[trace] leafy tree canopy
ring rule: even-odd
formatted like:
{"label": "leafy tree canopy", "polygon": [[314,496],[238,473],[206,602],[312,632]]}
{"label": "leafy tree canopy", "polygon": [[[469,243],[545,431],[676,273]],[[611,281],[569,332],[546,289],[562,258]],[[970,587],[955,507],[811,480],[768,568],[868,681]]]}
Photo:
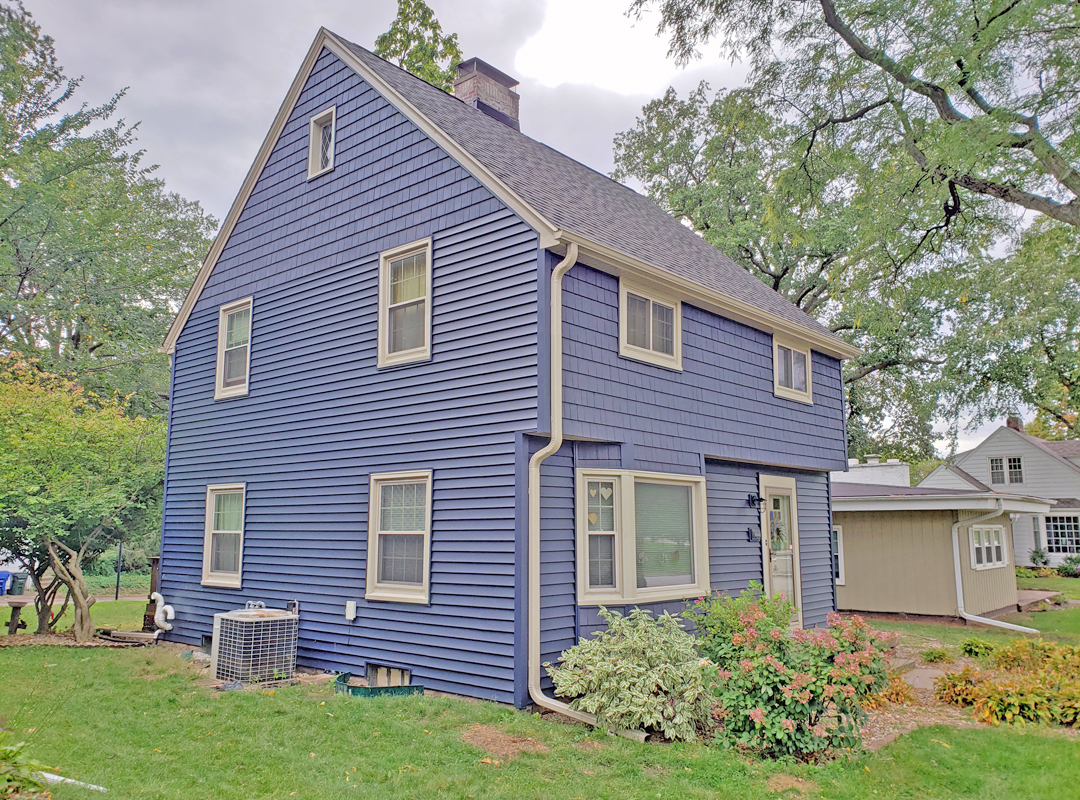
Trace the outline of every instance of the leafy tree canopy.
{"label": "leafy tree canopy", "polygon": [[631,14],[654,6],[660,9],[659,33],[669,35],[671,53],[684,64],[713,39],[730,57],[748,56],[752,65],[751,81],[760,98],[793,118],[807,135],[829,131],[873,160],[878,153],[891,162],[895,154],[905,154],[905,182],[913,194],[943,187],[954,197],[940,209],[945,220],[961,212],[963,195],[976,195],[1002,201],[1019,210],[1035,211],[1071,226],[1080,226],[1080,138],[1077,134],[1077,94],[1080,83],[1080,7],[1070,0],[974,0],[968,4],[942,0],[743,0],[739,2],[708,0],[631,0]]}
{"label": "leafy tree canopy", "polygon": [[115,390],[130,396],[132,412],[161,413],[168,389],[168,359],[156,350],[206,251],[217,223],[196,204],[166,191],[134,149],[136,127],[112,119],[123,93],[96,107],[70,107],[80,80],[65,77],[51,41],[21,5],[0,6],[0,352],[17,353],[102,393]]}
{"label": "leafy tree canopy", "polygon": [[377,37],[375,44],[375,53],[428,82],[446,91],[451,91],[456,75],[455,66],[463,60],[456,33],[445,35],[431,8],[422,0],[398,0],[398,13],[389,30]]}

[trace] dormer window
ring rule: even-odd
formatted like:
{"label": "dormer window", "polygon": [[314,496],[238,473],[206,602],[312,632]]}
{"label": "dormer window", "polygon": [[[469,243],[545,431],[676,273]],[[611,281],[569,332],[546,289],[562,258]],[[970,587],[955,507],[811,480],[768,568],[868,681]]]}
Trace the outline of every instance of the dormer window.
{"label": "dormer window", "polygon": [[311,179],[332,169],[334,164],[335,131],[336,113],[335,107],[331,107],[311,119],[310,124],[308,169],[308,178]]}
{"label": "dormer window", "polygon": [[774,394],[808,404],[812,403],[812,372],[810,350],[796,343],[780,340],[774,336]]}
{"label": "dormer window", "polygon": [[620,280],[620,355],[629,358],[681,371],[681,305],[679,301],[660,297]]}

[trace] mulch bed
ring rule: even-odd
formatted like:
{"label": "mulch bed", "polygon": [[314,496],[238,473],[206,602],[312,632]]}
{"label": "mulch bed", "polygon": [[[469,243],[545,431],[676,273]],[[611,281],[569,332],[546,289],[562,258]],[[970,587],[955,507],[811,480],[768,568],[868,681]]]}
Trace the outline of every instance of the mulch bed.
{"label": "mulch bed", "polygon": [[58,646],[88,648],[104,647],[109,648],[124,648],[144,646],[143,642],[120,642],[108,641],[97,638],[89,642],[80,643],[75,641],[74,633],[66,632],[39,635],[35,634],[0,635],[0,647],[33,646]]}

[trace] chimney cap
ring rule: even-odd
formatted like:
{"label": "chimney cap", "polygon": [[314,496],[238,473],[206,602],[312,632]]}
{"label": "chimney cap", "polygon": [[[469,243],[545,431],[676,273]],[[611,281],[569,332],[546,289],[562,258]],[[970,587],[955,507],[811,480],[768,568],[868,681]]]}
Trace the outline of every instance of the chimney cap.
{"label": "chimney cap", "polygon": [[880,454],[866,454],[866,464],[871,465],[879,464],[881,459]]}
{"label": "chimney cap", "polygon": [[505,87],[511,89],[519,84],[518,80],[501,71],[479,58],[473,57],[459,63],[456,67],[459,80],[468,74],[476,72],[485,75]]}

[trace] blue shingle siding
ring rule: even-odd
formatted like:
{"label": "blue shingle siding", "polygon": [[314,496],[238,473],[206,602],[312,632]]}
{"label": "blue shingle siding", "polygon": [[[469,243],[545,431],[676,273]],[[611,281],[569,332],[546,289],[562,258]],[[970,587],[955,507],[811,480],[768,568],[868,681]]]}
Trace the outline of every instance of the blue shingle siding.
{"label": "blue shingle siding", "polygon": [[[176,346],[163,548],[162,594],[177,609],[175,640],[195,643],[211,630],[212,615],[258,599],[280,608],[292,597],[301,600],[299,661],[313,667],[356,670],[369,660],[412,667],[416,680],[435,688],[510,702],[514,699],[517,432],[537,428],[537,238],[534,232],[340,61],[322,53]],[[433,469],[431,602],[429,606],[364,601],[369,474],[406,469]],[[378,252],[427,236],[433,237],[432,361],[379,371],[376,367]],[[200,586],[206,485],[241,481],[247,484],[242,591]],[[213,400],[218,310],[220,304],[253,294],[250,395],[220,402]],[[335,168],[309,182],[306,178],[309,117],[332,104],[337,107]],[[355,623],[343,618],[346,600],[359,601]]]}
{"label": "blue shingle siding", "polygon": [[772,336],[683,302],[683,371],[678,372],[618,356],[618,278],[578,264],[564,277],[564,407],[566,436],[587,439],[631,442],[642,468],[685,473],[701,472],[699,453],[709,457],[824,471],[846,467],[840,361],[813,351],[813,406],[773,396]]}
{"label": "blue shingle siding", "polygon": [[[746,589],[751,581],[762,581],[762,543],[748,541],[746,528],[759,526],[760,514],[746,502],[749,494],[758,492],[758,473],[796,478],[800,547],[804,625],[811,627],[823,625],[833,605],[827,476],[818,474],[709,459],[705,461],[706,489],[709,519],[710,582],[714,589],[734,596]],[[570,442],[542,465],[544,517],[542,523],[542,660],[555,662],[561,652],[605,627],[595,606],[576,606],[573,570],[575,539],[573,512],[573,477],[575,465]],[[686,608],[685,600],[642,605],[657,615],[667,611],[677,616]],[[580,453],[596,449],[596,444],[577,442],[578,468],[600,468],[599,463],[584,463]],[[627,614],[633,606],[611,606],[612,610]]]}

